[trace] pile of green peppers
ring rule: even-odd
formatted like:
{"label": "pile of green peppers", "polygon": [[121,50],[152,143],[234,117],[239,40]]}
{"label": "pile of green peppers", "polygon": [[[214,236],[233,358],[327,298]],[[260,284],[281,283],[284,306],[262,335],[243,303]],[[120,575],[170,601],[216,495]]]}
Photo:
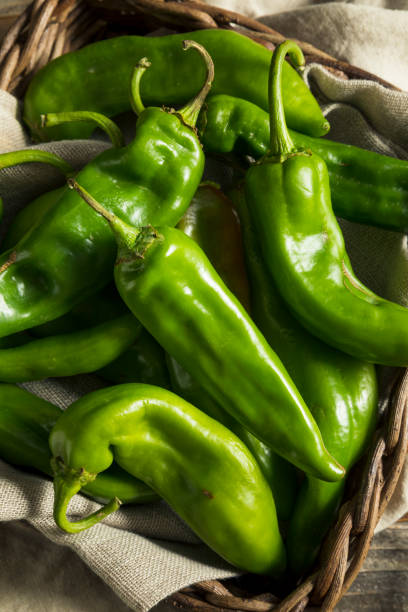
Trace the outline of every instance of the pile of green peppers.
{"label": "pile of green peppers", "polygon": [[[348,471],[366,451],[376,426],[378,398],[375,364],[408,366],[408,310],[375,295],[355,277],[335,215],[403,232],[408,228],[408,163],[321,138],[330,128],[318,105],[296,70],[304,65],[304,57],[295,42],[284,41],[273,53],[233,31],[202,31],[158,38],[124,37],[102,41],[52,61],[31,81],[24,100],[24,117],[34,139],[88,138],[97,126],[106,132],[113,145],[75,174],[64,160],[35,149],[0,155],[0,168],[37,161],[53,164],[66,176],[66,184],[35,199],[17,215],[7,232],[0,261],[0,457],[11,464],[36,470],[54,478],[54,517],[58,526],[71,534],[89,528],[126,503],[146,503],[164,499],[211,548],[241,570],[296,580],[314,567],[323,538],[335,518],[343,496]],[[108,385],[73,402],[64,412],[12,383],[92,372]],[[214,183],[202,181],[206,154],[234,165],[236,182],[227,195]],[[67,517],[69,501],[79,491],[105,504],[94,513],[75,521]],[[134,136],[126,146],[117,125],[109,118],[131,108],[137,116]]]}

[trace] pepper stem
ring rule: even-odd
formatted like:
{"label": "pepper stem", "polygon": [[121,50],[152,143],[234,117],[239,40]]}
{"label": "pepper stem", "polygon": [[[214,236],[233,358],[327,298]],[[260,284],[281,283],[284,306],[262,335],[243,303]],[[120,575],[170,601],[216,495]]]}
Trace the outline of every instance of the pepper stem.
{"label": "pepper stem", "polygon": [[82,121],[93,122],[105,132],[111,140],[113,147],[118,148],[124,146],[124,138],[119,126],[106,116],[100,113],[89,111],[70,111],[72,112],[49,113],[41,115],[41,128],[52,127],[64,123]]}
{"label": "pepper stem", "polygon": [[296,148],[290,136],[286,123],[283,104],[282,93],[282,70],[283,64],[286,54],[289,54],[291,61],[296,68],[303,67],[305,62],[303,54],[298,45],[294,41],[288,40],[276,47],[272,57],[269,74],[268,90],[269,94],[270,134],[270,147],[267,156],[280,156],[284,157],[291,153],[296,152]]}
{"label": "pepper stem", "polygon": [[102,206],[85,188],[78,184],[76,180],[70,177],[67,181],[69,188],[75,190],[84,201],[99,214],[105,218],[109,223],[114,234],[119,244],[124,246],[129,249],[132,249],[140,233],[140,230],[131,226]]}
{"label": "pepper stem", "polygon": [[136,115],[139,116],[145,109],[141,99],[140,88],[140,82],[143,75],[147,68],[151,67],[151,62],[145,57],[143,57],[134,68],[132,72],[130,84],[130,100],[131,106]]}
{"label": "pepper stem", "polygon": [[27,150],[16,151],[0,154],[0,169],[2,169],[25,163],[44,163],[49,164],[59,169],[64,175],[69,176],[74,174],[74,170],[71,165],[67,163],[64,159],[55,154],[37,149],[25,149]]}
{"label": "pepper stem", "polygon": [[184,122],[192,127],[195,126],[202,106],[211,88],[214,78],[214,66],[212,58],[203,46],[196,42],[191,40],[183,40],[183,49],[187,50],[194,47],[201,55],[205,62],[207,71],[205,81],[203,86],[199,93],[181,109],[177,111],[177,114],[181,116]]}
{"label": "pepper stem", "polygon": [[84,486],[95,479],[96,475],[89,473],[84,470],[72,470],[66,467],[60,458],[52,458],[51,463],[54,474],[54,509],[53,513],[55,522],[60,528],[69,533],[75,533],[89,528],[102,520],[107,516],[118,509],[121,503],[119,499],[115,497],[107,504],[93,513],[77,521],[69,521],[66,515],[69,503],[74,495]]}

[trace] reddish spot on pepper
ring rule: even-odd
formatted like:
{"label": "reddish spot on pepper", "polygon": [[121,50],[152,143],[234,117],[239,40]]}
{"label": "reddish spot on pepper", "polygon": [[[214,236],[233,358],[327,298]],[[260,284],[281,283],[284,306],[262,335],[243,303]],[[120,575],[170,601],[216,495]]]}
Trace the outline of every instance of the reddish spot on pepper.
{"label": "reddish spot on pepper", "polygon": [[214,497],[212,493],[207,490],[203,489],[202,492],[202,493],[210,499],[213,499]]}

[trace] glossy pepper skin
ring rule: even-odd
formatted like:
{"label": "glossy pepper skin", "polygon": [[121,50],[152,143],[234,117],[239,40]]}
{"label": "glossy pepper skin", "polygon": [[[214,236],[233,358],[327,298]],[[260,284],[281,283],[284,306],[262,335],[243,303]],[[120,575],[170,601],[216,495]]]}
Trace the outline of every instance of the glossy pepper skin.
{"label": "glossy pepper skin", "polygon": [[135,229],[107,211],[75,181],[69,180],[70,186],[79,192],[90,205],[108,220],[118,242],[118,251],[114,274],[116,286],[123,300],[139,321],[157,340],[166,351],[175,357],[219,404],[253,434],[291,462],[320,478],[332,481],[341,480],[344,470],[327,452],[312,416],[282,364],[236,298],[226,287],[199,246],[179,229],[163,227],[156,229],[151,226]]}
{"label": "glossy pepper skin", "polygon": [[[0,458],[14,465],[34,469],[52,477],[50,461],[52,456],[48,444],[49,433],[61,415],[61,410],[49,402],[36,396],[21,388],[7,384],[0,384]],[[118,496],[123,503],[143,503],[157,500],[158,496],[147,485],[131,476],[116,464],[112,464],[110,468],[87,485],[80,491],[103,503],[108,501],[114,496]]]}
{"label": "glossy pepper skin", "polygon": [[[293,130],[288,130],[295,148],[309,150],[321,157],[326,164],[329,175],[333,209],[336,215],[350,221],[372,225],[395,231],[408,232],[408,162],[362,149],[358,147],[320,138],[314,138]],[[198,124],[201,140],[207,152],[221,154],[236,153],[243,156],[248,155],[257,160],[267,153],[270,141],[270,127],[269,114],[252,103],[245,100],[225,95],[218,95],[209,98],[200,115]]]}
{"label": "glossy pepper skin", "polygon": [[[307,332],[290,313],[268,272],[262,259],[257,239],[242,190],[236,189],[231,195],[240,216],[245,248],[246,260],[251,289],[251,306],[254,320],[272,347],[282,360],[317,422],[326,446],[336,459],[349,470],[365,450],[371,439],[377,420],[378,397],[376,373],[373,365],[353,358],[329,346]],[[307,475],[297,495],[293,515],[288,526],[286,542],[289,568],[298,576],[308,569],[316,558],[322,538],[333,521],[342,497],[345,482],[327,483]]]}
{"label": "glossy pepper skin", "polygon": [[279,84],[280,67],[285,53],[289,52],[297,64],[303,57],[299,48],[292,41],[285,41],[274,54],[271,66],[271,148],[267,155],[247,172],[245,183],[245,194],[255,224],[265,261],[279,291],[298,320],[312,333],[329,344],[361,360],[387,365],[408,365],[408,309],[378,297],[355,277],[344,244],[344,239],[332,209],[328,173],[323,160],[312,152],[299,151],[294,147],[285,125],[281,102],[281,90]]}
{"label": "glossy pepper skin", "polygon": [[[271,55],[269,50],[246,37],[234,32],[225,30],[198,30],[190,33],[156,37],[123,36],[97,42],[56,59],[39,71],[29,85],[24,102],[24,118],[30,127],[34,136],[42,140],[89,137],[95,127],[91,124],[82,123],[46,128],[40,128],[40,114],[45,113],[87,109],[113,116],[130,109],[128,94],[128,84],[133,66],[140,58],[147,56],[152,62],[152,67],[143,82],[141,94],[146,104],[155,106],[168,105],[177,106],[193,96],[200,87],[204,77],[203,67],[192,53],[188,57],[181,52],[181,42],[186,38],[197,42],[205,47],[214,60],[215,68],[214,93],[224,93],[246,99],[267,110],[268,105],[267,78]],[[316,101],[301,78],[288,64],[284,66],[284,82],[287,119],[290,126],[303,132],[317,136],[325,134],[330,129]]]}
{"label": "glossy pepper skin", "polygon": [[[62,315],[90,294],[98,290],[109,282],[116,252],[115,241],[106,223],[95,215],[73,191],[66,189],[48,216],[14,247],[0,257],[0,337],[41,324]],[[203,88],[196,98],[177,114],[153,107],[143,110],[138,118],[135,139],[124,148],[108,150],[99,155],[79,172],[78,179],[98,196],[110,210],[118,212],[130,222],[138,225],[152,222],[173,225],[178,222],[188,205],[201,179],[204,165],[204,157],[201,146],[193,128],[199,108],[211,84],[212,78],[211,58],[206,55],[208,77]],[[144,73],[146,62],[138,67],[137,74]]]}
{"label": "glossy pepper skin", "polygon": [[[240,226],[237,214],[230,201],[216,185],[203,183],[198,189],[189,207],[177,227],[197,242],[201,247],[227,286],[249,312],[249,287],[245,266]],[[296,493],[296,475],[293,466],[283,459],[248,431],[216,403],[212,398],[180,364],[171,355],[167,354],[167,360],[173,391],[234,432],[247,446],[257,461],[273,493],[279,520],[288,520],[292,512]],[[228,250],[224,247],[228,243]]]}
{"label": "glossy pepper skin", "polygon": [[277,523],[275,507],[271,492],[255,460],[239,439],[226,428],[171,392],[157,387],[139,384],[127,384],[103,389],[86,395],[69,407],[55,425],[50,436],[50,445],[53,455],[55,499],[54,517],[58,525],[67,531],[75,532],[88,527],[116,506],[115,501],[90,517],[72,523],[66,519],[66,509],[70,499],[81,487],[81,483],[109,467],[114,459],[121,467],[153,488],[197,534],[200,538],[225,559],[238,567],[254,572],[278,574],[285,568],[285,554]]}
{"label": "glossy pepper skin", "polygon": [[69,333],[32,340],[19,346],[8,348],[0,348],[0,381],[17,383],[53,377],[72,376],[78,374],[93,372],[110,363],[131,346],[141,332],[141,324],[130,313],[90,328]]}

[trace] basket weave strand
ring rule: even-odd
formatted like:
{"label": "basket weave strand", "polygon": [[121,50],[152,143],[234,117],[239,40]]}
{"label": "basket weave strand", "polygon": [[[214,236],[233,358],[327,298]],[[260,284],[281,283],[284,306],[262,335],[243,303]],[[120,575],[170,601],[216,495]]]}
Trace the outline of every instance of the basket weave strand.
{"label": "basket weave strand", "polygon": [[[198,583],[173,595],[170,600],[175,606],[202,611],[243,610],[258,612],[302,612],[311,601],[323,611],[332,610],[354,581],[366,557],[375,528],[393,493],[403,466],[408,446],[408,373],[403,371],[391,394],[381,426],[375,434],[371,448],[358,466],[360,487],[341,507],[336,521],[327,535],[315,570],[281,602],[270,592],[258,594],[237,592],[237,586],[215,580]],[[280,33],[255,20],[227,10],[190,0],[167,1],[163,0],[88,0],[35,0],[9,29],[0,46],[0,87],[18,96],[22,95],[28,82],[41,66],[59,55],[79,48],[104,36],[129,32],[129,25],[150,32],[160,24],[182,30],[223,27],[236,30],[272,48],[284,39]],[[394,89],[398,89],[376,76],[332,57],[307,43],[298,40],[308,62],[317,62],[344,78],[370,79]],[[125,29],[120,30],[120,23],[126,23]],[[106,15],[113,24],[106,21]]]}

